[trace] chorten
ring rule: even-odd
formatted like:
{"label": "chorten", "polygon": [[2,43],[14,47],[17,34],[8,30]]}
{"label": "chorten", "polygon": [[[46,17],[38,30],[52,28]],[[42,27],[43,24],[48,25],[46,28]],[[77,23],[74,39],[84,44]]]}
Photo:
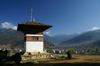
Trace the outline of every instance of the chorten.
{"label": "chorten", "polygon": [[35,53],[33,52],[42,53],[43,51],[43,45],[44,47],[43,42],[43,31],[44,31],[52,27],[52,26],[41,23],[34,20],[33,21],[29,21],[21,23],[18,24],[18,28],[17,29],[18,31],[22,31],[24,34],[24,51],[26,52]]}

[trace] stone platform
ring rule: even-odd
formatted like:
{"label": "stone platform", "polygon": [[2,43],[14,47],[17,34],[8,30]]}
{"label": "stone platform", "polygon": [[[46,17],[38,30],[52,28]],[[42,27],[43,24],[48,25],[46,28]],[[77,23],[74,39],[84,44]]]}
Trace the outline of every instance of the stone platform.
{"label": "stone platform", "polygon": [[26,52],[22,55],[33,55],[44,54],[49,54],[46,52]]}
{"label": "stone platform", "polygon": [[23,61],[24,60],[30,60],[39,59],[43,59],[46,58],[44,59],[49,58],[56,58],[56,56],[57,55],[53,54],[49,53],[51,54],[43,54],[31,55],[21,55]]}

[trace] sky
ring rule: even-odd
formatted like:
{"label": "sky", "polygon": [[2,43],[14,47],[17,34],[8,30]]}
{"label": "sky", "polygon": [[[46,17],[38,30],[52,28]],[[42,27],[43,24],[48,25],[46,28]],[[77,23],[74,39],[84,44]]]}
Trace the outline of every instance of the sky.
{"label": "sky", "polygon": [[26,22],[31,20],[31,8],[33,8],[33,12],[32,13],[33,18],[35,18],[35,22],[36,21],[46,24],[54,26],[53,27],[45,31],[44,33],[50,35],[64,34],[67,34],[80,33],[85,31],[94,30],[100,29],[100,0],[0,0],[0,29],[5,28],[11,28],[15,30],[17,29],[18,22],[19,23]]}

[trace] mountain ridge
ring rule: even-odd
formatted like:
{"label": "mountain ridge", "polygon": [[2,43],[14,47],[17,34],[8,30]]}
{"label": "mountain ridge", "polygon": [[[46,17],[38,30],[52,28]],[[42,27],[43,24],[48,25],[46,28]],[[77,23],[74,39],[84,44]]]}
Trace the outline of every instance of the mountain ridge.
{"label": "mountain ridge", "polygon": [[90,31],[80,35],[72,39],[62,42],[61,46],[62,45],[78,45],[79,43],[79,45],[83,44],[87,44],[92,43],[100,39],[99,35],[100,37],[100,30],[96,30],[94,31]]}
{"label": "mountain ridge", "polygon": [[[73,34],[67,35],[68,34],[58,35],[52,36],[52,37],[45,34],[44,34],[43,38],[44,36],[44,43],[46,47],[51,46],[56,46],[54,45],[62,46],[60,45],[64,46],[68,46],[68,45],[72,46],[76,46],[81,45],[81,46],[88,45],[86,46],[91,45],[92,45],[96,43],[99,43],[100,37],[100,30],[96,30],[94,31],[90,31],[79,34],[75,33],[77,34]],[[18,46],[23,47],[24,39],[24,33],[22,33],[22,32],[10,29],[0,29],[0,45],[4,45],[11,44],[13,48],[14,47],[20,47]]]}

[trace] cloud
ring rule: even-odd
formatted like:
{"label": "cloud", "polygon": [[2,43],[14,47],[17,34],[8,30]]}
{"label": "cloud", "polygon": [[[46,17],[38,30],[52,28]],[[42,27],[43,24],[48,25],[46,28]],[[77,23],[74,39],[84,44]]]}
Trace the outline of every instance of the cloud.
{"label": "cloud", "polygon": [[100,28],[96,27],[94,27],[90,30],[92,31],[100,29]]}
{"label": "cloud", "polygon": [[48,35],[49,33],[50,35],[50,31],[44,33]]}
{"label": "cloud", "polygon": [[52,31],[47,31],[49,32],[42,32],[45,34],[49,36],[53,36],[49,33]]}
{"label": "cloud", "polygon": [[15,26],[11,23],[7,22],[5,22],[1,24],[1,27],[3,28],[10,29],[8,28],[15,30],[17,30],[17,26]]}

